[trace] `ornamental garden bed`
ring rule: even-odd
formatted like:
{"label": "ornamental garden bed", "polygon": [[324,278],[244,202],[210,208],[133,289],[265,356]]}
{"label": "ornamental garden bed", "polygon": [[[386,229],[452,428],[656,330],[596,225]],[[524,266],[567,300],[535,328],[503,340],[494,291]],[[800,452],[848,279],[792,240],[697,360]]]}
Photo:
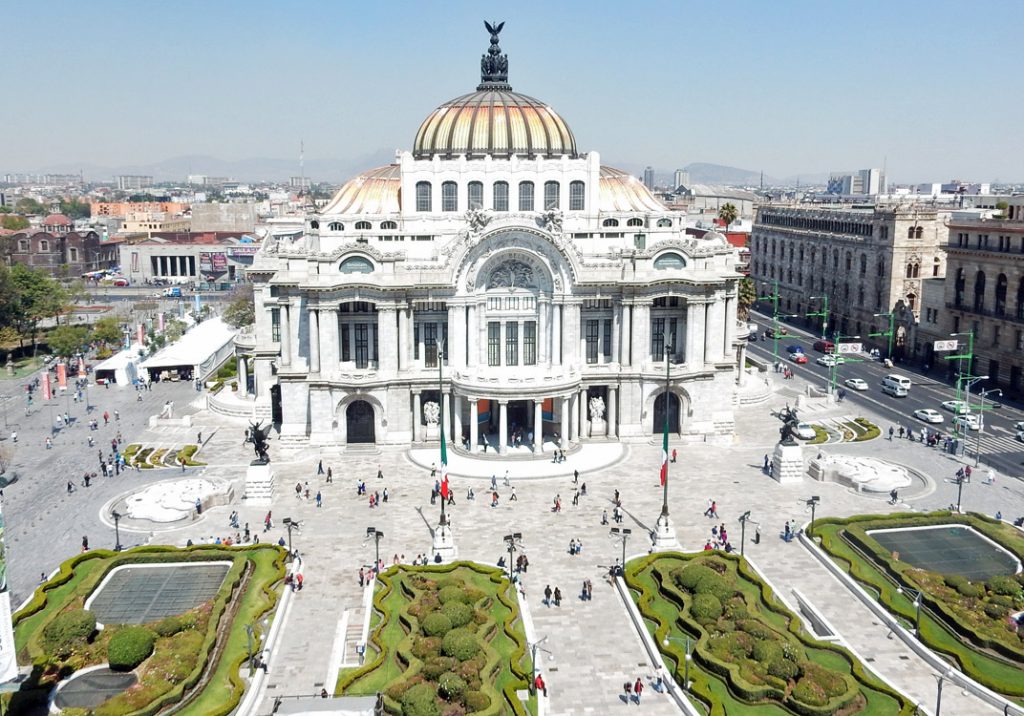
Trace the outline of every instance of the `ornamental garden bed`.
{"label": "ornamental garden bed", "polygon": [[[864,515],[845,519],[828,518],[815,521],[814,533],[829,556],[912,630],[917,619],[916,592],[921,594],[919,637],[927,646],[949,658],[970,677],[1005,696],[1024,703],[1024,633],[1010,616],[1024,610],[1024,574],[1016,571],[1024,553],[1024,534],[1007,524],[973,513],[965,515],[938,512],[928,514]],[[971,528],[973,535],[964,534],[963,528]]]}
{"label": "ornamental garden bed", "polygon": [[683,680],[688,641],[693,656],[689,670],[690,692],[711,716],[799,714],[803,716],[909,716],[915,712],[911,702],[875,677],[845,648],[813,639],[805,632],[798,617],[783,606],[745,560],[735,555],[701,553],[691,554],[672,553],[651,555],[627,563],[625,579],[653,636],[680,684]]}
{"label": "ornamental garden bed", "polygon": [[[45,701],[52,687],[78,670],[107,663],[117,670],[134,672],[136,684],[89,709],[64,709],[66,714],[92,714],[96,716],[151,715],[175,703],[179,713],[198,716],[229,714],[239,703],[244,689],[238,670],[248,655],[245,625],[255,622],[275,606],[284,574],[284,551],[275,545],[262,545],[230,549],[212,546],[199,546],[187,549],[167,547],[143,547],[119,553],[103,550],[88,551],[63,563],[57,575],[39,587],[29,604],[13,616],[19,663],[33,665],[31,675],[19,692],[10,695],[9,713],[19,713]],[[115,568],[129,565],[200,564],[213,561],[231,563],[214,596],[178,614],[166,615],[144,624],[105,623],[99,631],[95,613],[85,608],[86,601]]]}
{"label": "ornamental garden bed", "polygon": [[340,674],[336,694],[373,695],[382,691],[388,713],[415,716],[478,714],[524,714],[536,712],[533,697],[526,705],[518,698],[517,691],[529,688],[531,669],[514,589],[502,571],[466,561],[435,567],[394,566],[380,575],[374,597],[375,622],[364,666]]}

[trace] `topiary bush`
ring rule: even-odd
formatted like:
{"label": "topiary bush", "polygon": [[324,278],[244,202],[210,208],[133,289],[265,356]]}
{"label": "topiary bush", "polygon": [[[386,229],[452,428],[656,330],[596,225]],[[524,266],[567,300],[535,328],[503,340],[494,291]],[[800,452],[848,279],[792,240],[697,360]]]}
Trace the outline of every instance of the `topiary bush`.
{"label": "topiary bush", "polygon": [[473,620],[474,614],[473,608],[468,605],[461,602],[453,601],[449,601],[442,606],[441,613],[449,619],[452,628],[462,627],[468,624]]}
{"label": "topiary bush", "polygon": [[962,586],[969,583],[968,579],[960,575],[946,575],[943,579],[947,586],[955,590],[959,591]]}
{"label": "topiary bush", "polygon": [[451,671],[456,668],[459,662],[454,658],[445,656],[434,656],[425,660],[421,672],[424,677],[432,681],[436,681],[441,675]]}
{"label": "topiary bush", "polygon": [[157,635],[161,637],[168,637],[178,633],[184,629],[185,625],[182,619],[178,616],[168,616],[155,624],[153,628]]}
{"label": "topiary bush", "polygon": [[107,651],[108,661],[111,669],[119,671],[130,671],[136,667],[152,654],[156,635],[146,627],[138,626],[127,626],[120,629],[111,637]]}
{"label": "topiary bush", "polygon": [[461,677],[454,673],[450,672],[441,675],[438,681],[438,691],[441,697],[448,701],[460,701],[467,688],[467,684]]}
{"label": "topiary bush", "polygon": [[466,661],[474,657],[480,651],[480,646],[474,634],[468,630],[463,628],[453,629],[444,636],[442,642],[442,653],[448,656],[454,657],[460,661]]}
{"label": "topiary bush", "polygon": [[421,659],[426,659],[432,656],[439,655],[441,646],[441,638],[436,637],[421,637],[415,639],[411,650],[414,657]]}
{"label": "topiary bush", "polygon": [[812,662],[807,662],[801,665],[801,682],[812,681],[817,684],[828,698],[840,696],[847,691],[847,683],[839,673],[825,668]]}
{"label": "topiary bush", "polygon": [[997,595],[1010,596],[1015,596],[1021,593],[1021,586],[1014,577],[1001,575],[995,576],[989,579],[986,584],[988,590]]}
{"label": "topiary bush", "polygon": [[465,693],[464,700],[467,710],[471,712],[476,712],[483,711],[489,708],[490,704],[490,699],[482,691],[470,690]]}
{"label": "topiary bush", "polygon": [[710,594],[714,596],[721,602],[727,602],[735,591],[725,578],[715,573],[701,577],[694,588],[695,594]]}
{"label": "topiary bush", "polygon": [[438,598],[443,605],[453,601],[458,602],[466,602],[466,595],[464,591],[461,587],[453,585],[442,587],[438,594]]}
{"label": "topiary bush", "polygon": [[721,603],[718,598],[711,594],[698,594],[693,599],[690,610],[691,614],[699,623],[704,624],[715,622],[722,614],[723,609]]}
{"label": "topiary bush", "polygon": [[775,660],[783,657],[783,651],[781,645],[773,641],[767,640],[759,640],[755,642],[752,653],[753,658],[758,662],[769,663]]}
{"label": "topiary bush", "polygon": [[972,598],[980,598],[984,596],[985,592],[985,588],[983,584],[967,582],[957,587],[958,592],[965,597]]}
{"label": "topiary bush", "polygon": [[433,612],[425,617],[421,623],[421,627],[425,635],[429,637],[443,636],[452,630],[453,625],[449,617],[440,612]]}
{"label": "topiary bush", "polygon": [[437,702],[434,690],[430,684],[421,682],[406,690],[401,699],[402,712],[404,716],[440,716],[441,712]]}
{"label": "topiary bush", "polygon": [[681,588],[690,592],[695,592],[697,584],[705,577],[717,578],[719,575],[712,569],[702,564],[693,563],[681,569],[673,570],[671,574],[673,581]]}
{"label": "topiary bush", "polygon": [[807,704],[815,706],[823,706],[828,702],[828,698],[821,686],[812,680],[806,679],[801,679],[794,688],[792,694],[793,698],[798,701]]}
{"label": "topiary bush", "polygon": [[1008,614],[1008,607],[993,603],[989,603],[984,606],[984,612],[989,618],[996,619],[1002,619]]}
{"label": "topiary bush", "polygon": [[799,666],[794,662],[782,657],[770,661],[767,666],[767,670],[769,674],[785,681],[788,681],[798,676],[800,672]]}
{"label": "topiary bush", "polygon": [[42,631],[42,645],[48,654],[62,658],[71,654],[76,647],[83,646],[96,630],[96,617],[92,612],[82,609],[74,609],[62,613],[55,617]]}

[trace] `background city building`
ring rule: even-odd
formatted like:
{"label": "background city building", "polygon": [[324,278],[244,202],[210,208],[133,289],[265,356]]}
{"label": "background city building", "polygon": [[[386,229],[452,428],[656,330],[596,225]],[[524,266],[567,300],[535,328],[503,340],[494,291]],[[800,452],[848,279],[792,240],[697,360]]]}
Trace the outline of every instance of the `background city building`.
{"label": "background city building", "polygon": [[148,175],[118,175],[115,179],[118,190],[137,190],[147,188],[153,186],[153,177]]}

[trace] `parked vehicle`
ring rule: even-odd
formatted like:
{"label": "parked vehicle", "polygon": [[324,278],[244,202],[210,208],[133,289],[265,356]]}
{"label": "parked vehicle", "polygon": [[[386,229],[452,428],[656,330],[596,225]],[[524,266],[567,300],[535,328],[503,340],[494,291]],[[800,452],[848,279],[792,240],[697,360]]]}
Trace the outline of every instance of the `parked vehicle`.
{"label": "parked vehicle", "polygon": [[798,423],[798,424],[794,432],[799,439],[809,440],[814,438],[816,434],[812,426],[808,423]]}
{"label": "parked vehicle", "polygon": [[830,341],[824,340],[820,340],[813,343],[813,348],[815,351],[827,353],[833,353],[835,349],[834,343]]}

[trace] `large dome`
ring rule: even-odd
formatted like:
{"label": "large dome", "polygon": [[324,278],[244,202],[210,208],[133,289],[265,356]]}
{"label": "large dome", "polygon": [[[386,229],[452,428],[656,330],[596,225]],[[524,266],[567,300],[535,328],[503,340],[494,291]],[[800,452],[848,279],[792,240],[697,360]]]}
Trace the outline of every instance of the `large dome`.
{"label": "large dome", "polygon": [[446,158],[463,155],[473,158],[488,156],[507,158],[513,155],[528,156],[577,156],[575,139],[567,124],[551,107],[532,97],[514,92],[508,82],[508,61],[498,45],[498,35],[503,24],[495,26],[486,25],[491,32],[491,46],[481,60],[481,82],[476,92],[458,97],[441,105],[426,118],[417,132],[413,153],[418,160],[438,155]]}

